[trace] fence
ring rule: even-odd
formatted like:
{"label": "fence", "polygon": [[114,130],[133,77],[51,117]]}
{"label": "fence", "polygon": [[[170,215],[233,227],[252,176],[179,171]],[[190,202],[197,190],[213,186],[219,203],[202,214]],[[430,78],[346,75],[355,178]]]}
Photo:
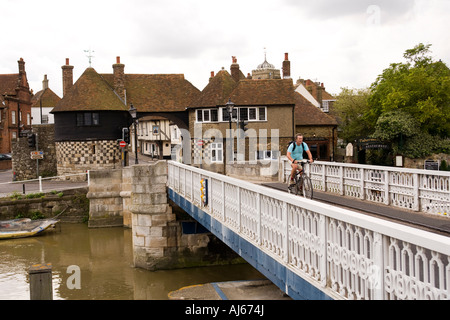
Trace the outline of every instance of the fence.
{"label": "fence", "polygon": [[[65,176],[58,176],[42,178],[40,175],[37,179],[33,179],[20,181],[6,182],[0,183],[0,194],[3,195],[14,193],[21,193],[25,194],[31,192],[41,192],[48,191],[59,190],[63,188],[67,189],[72,187],[89,186],[90,182],[90,173],[88,170],[86,173],[63,175]],[[73,177],[79,177],[76,182],[69,182],[65,180],[69,179]]]}
{"label": "fence", "polygon": [[[315,161],[308,169],[314,189],[347,196],[355,198],[394,206],[415,211],[420,211],[450,217],[450,172],[400,168],[339,163]],[[288,159],[284,157],[281,161],[282,179],[284,183],[289,176],[291,168]]]}
{"label": "fence", "polygon": [[[196,206],[284,265],[332,297],[338,299],[450,299],[450,238],[328,205],[211,172],[174,162],[169,160],[168,175],[168,186]],[[208,179],[207,190],[201,190],[201,179]],[[207,205],[203,203],[202,193],[207,196]]]}

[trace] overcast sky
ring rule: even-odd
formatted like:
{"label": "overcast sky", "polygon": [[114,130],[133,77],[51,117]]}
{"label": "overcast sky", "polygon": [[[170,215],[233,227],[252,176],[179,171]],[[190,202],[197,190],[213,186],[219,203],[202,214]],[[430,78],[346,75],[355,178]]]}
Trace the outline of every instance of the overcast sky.
{"label": "overcast sky", "polygon": [[450,44],[448,32],[450,28],[450,0],[226,0],[80,0],[76,1],[52,0],[1,0],[0,27],[2,38],[0,57],[0,74],[18,73],[17,62],[21,56],[25,61],[29,83],[34,92],[41,90],[44,74],[48,75],[50,88],[62,97],[62,67],[67,57],[74,68],[74,83],[89,65],[86,50],[93,50],[92,66],[98,73],[111,73],[116,56],[120,56],[126,73],[161,74],[184,74],[186,79],[201,91],[207,84],[211,71],[218,72],[223,67],[229,71],[232,60],[231,56],[236,56],[242,72],[246,75],[262,63],[266,52],[268,61],[280,69],[286,51],[291,62],[291,76],[295,81],[300,78],[323,82],[328,92],[338,94],[342,87],[367,88],[390,63],[403,62],[403,52],[420,43],[430,44],[434,59],[441,59],[450,67]]}

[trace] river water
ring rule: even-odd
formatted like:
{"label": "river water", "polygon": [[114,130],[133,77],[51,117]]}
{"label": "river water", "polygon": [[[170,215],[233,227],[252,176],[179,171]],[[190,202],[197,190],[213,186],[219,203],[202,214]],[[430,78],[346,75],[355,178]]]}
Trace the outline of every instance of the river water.
{"label": "river water", "polygon": [[[169,292],[185,286],[213,282],[238,280],[261,279],[265,277],[248,264],[180,269],[163,271],[150,271],[133,267],[133,259],[131,229],[123,228],[111,228],[89,229],[86,224],[58,224],[56,229],[36,237],[6,240],[0,240],[0,300],[28,300],[30,296],[29,289],[28,269],[34,264],[45,263],[52,263],[53,300],[159,300],[168,299]],[[80,274],[79,281],[80,289],[73,288],[75,274],[68,266],[79,266]]]}

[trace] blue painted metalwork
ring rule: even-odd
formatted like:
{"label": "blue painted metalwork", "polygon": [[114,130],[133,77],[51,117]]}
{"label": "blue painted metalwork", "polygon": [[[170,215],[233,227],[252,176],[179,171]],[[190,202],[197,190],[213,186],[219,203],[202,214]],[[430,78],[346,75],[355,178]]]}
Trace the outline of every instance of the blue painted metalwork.
{"label": "blue painted metalwork", "polygon": [[168,190],[169,198],[179,206],[218,238],[232,249],[287,294],[294,299],[299,300],[333,300],[327,295],[322,291],[301,277],[284,264],[273,258],[254,245],[249,242],[208,214],[200,209],[176,192],[169,188]]}

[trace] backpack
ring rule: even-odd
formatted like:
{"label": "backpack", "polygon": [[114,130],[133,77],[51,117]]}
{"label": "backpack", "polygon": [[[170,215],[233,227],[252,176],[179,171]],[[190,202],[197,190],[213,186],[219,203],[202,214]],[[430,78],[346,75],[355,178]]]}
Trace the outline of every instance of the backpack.
{"label": "backpack", "polygon": [[[305,142],[302,142],[303,152],[303,159],[308,159],[308,156],[305,150]],[[295,140],[293,140],[289,142],[287,147],[288,149],[293,142],[294,146],[292,150],[293,152],[297,146],[295,142]]]}

